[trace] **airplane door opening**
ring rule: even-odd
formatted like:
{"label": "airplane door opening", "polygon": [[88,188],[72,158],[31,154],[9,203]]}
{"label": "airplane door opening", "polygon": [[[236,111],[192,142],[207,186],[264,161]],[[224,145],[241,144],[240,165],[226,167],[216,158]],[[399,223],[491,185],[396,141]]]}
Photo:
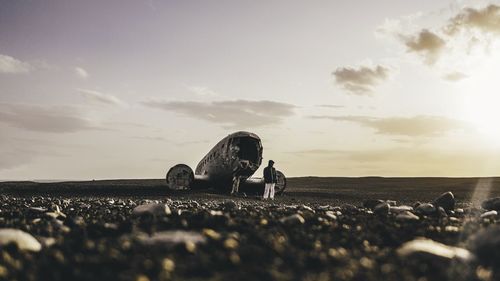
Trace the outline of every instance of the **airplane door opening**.
{"label": "airplane door opening", "polygon": [[241,160],[247,160],[253,163],[258,163],[259,159],[259,151],[260,149],[258,144],[259,144],[258,140],[248,137],[246,138],[240,138],[238,144],[237,144],[239,148],[238,157]]}

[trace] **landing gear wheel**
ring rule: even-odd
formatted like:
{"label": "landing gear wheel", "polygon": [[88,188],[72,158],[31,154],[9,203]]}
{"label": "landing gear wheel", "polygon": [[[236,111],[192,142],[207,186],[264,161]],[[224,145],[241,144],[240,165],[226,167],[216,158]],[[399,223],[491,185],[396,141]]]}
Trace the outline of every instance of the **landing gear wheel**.
{"label": "landing gear wheel", "polygon": [[280,171],[276,171],[277,182],[275,185],[275,194],[278,195],[282,195],[284,192],[286,188],[287,183],[285,175],[281,172]]}

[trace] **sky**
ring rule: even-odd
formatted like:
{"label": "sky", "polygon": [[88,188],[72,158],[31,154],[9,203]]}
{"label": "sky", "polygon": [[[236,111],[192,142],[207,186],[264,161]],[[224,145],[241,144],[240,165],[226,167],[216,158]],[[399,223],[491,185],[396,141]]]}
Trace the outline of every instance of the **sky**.
{"label": "sky", "polygon": [[277,168],[289,176],[440,176],[460,177],[500,175],[500,21],[500,1],[405,1],[387,0],[313,1],[275,0],[131,1],[0,0],[0,180],[162,178],[171,166],[182,162],[193,167],[222,138],[233,132],[243,130],[258,133],[264,145],[264,160],[273,159]]}

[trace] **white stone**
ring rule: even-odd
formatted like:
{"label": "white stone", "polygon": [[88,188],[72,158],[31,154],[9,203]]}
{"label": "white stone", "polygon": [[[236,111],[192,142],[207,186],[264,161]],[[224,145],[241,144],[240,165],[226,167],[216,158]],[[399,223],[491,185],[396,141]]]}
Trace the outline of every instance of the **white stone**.
{"label": "white stone", "polygon": [[468,250],[461,248],[449,246],[429,239],[419,238],[405,243],[397,249],[397,254],[401,257],[406,257],[411,256],[417,254],[430,257],[437,257],[447,259],[449,260],[454,259],[458,259],[463,261],[467,261],[472,258],[472,254]]}
{"label": "white stone", "polygon": [[401,221],[414,221],[419,220],[419,217],[409,211],[405,211],[405,212],[400,213],[396,216],[396,220]]}
{"label": "white stone", "polygon": [[400,213],[409,211],[413,211],[413,207],[404,205],[400,205],[402,206],[391,206],[390,208],[390,212],[393,213]]}
{"label": "white stone", "polygon": [[205,243],[206,239],[204,236],[199,233],[190,231],[174,230],[176,231],[166,231],[158,232],[149,237],[145,236],[140,236],[139,239],[143,244],[155,246],[156,245],[170,246],[182,243],[191,243],[196,244]]}
{"label": "white stone", "polygon": [[498,214],[499,213],[495,210],[491,210],[491,211],[486,212],[481,215],[480,217],[483,218],[496,218]]}
{"label": "white stone", "polygon": [[0,245],[5,245],[11,243],[15,243],[20,250],[24,250],[37,252],[41,250],[41,245],[38,240],[37,240],[30,234],[18,229],[4,228],[6,229],[0,229]]}
{"label": "white stone", "polygon": [[295,214],[290,216],[281,218],[280,221],[281,223],[290,225],[297,224],[302,224],[306,221],[305,220],[300,214]]}
{"label": "white stone", "polygon": [[418,213],[424,215],[430,215],[435,214],[437,210],[435,206],[432,204],[428,203],[424,203],[420,205],[414,210]]}
{"label": "white stone", "polygon": [[147,215],[147,214],[155,216],[161,216],[170,215],[171,211],[169,207],[165,204],[151,203],[148,204],[140,205],[134,208],[132,212],[132,215],[137,216]]}

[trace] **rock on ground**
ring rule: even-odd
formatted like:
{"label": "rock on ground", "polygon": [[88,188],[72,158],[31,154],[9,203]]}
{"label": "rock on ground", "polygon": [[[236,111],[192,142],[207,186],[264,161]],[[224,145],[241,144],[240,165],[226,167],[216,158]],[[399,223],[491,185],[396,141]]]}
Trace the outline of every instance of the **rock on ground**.
{"label": "rock on ground", "polygon": [[20,250],[24,250],[37,252],[41,250],[41,244],[30,234],[18,229],[4,228],[6,229],[0,229],[0,246],[4,246],[12,243],[17,245]]}

